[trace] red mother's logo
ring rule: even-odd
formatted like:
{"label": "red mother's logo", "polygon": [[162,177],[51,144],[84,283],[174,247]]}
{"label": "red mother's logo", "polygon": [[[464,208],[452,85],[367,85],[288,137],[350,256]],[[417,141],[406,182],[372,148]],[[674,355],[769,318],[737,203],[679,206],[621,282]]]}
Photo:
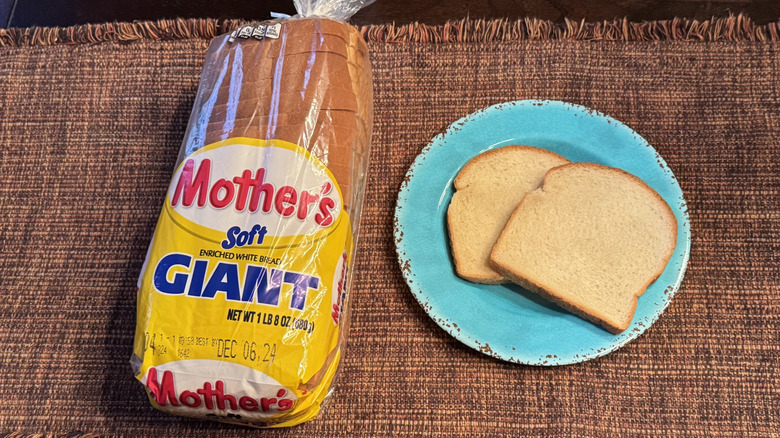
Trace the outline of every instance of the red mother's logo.
{"label": "red mother's logo", "polygon": [[195,170],[195,160],[189,158],[184,164],[171,199],[171,206],[176,207],[180,202],[183,207],[189,207],[195,204],[199,207],[210,206],[216,209],[223,209],[231,206],[238,212],[246,211],[253,213],[260,211],[264,213],[274,212],[282,217],[295,217],[303,222],[311,217],[318,226],[327,227],[333,223],[336,203],[332,197],[328,196],[332,191],[333,185],[329,182],[324,183],[317,191],[300,190],[288,185],[277,187],[266,181],[266,168],[257,168],[254,173],[249,169],[244,169],[241,174],[211,181],[212,165],[211,159],[203,159]]}
{"label": "red mother's logo", "polygon": [[276,397],[265,397],[257,398],[249,396],[237,396],[225,393],[223,380],[217,380],[212,387],[212,382],[204,382],[202,387],[194,390],[185,390],[177,393],[174,382],[174,373],[169,370],[164,371],[162,379],[158,381],[157,369],[153,367],[148,370],[146,385],[155,401],[161,406],[183,406],[191,408],[204,408],[208,410],[225,410],[255,412],[283,412],[293,407],[295,401],[284,397],[288,391],[284,388],[277,389]]}

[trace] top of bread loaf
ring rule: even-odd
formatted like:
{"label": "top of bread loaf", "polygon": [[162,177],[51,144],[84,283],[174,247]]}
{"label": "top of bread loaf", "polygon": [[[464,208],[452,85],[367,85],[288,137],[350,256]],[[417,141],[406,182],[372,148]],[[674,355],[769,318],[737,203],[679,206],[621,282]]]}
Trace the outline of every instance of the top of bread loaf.
{"label": "top of bread loaf", "polygon": [[474,282],[492,284],[509,282],[489,265],[489,255],[506,222],[525,193],[539,187],[548,169],[569,162],[565,158],[546,150],[528,146],[511,145],[491,150],[475,156],[465,165],[454,180],[455,193],[448,209],[448,225],[453,256],[456,266],[456,271],[460,277]]}
{"label": "top of bread loaf", "polygon": [[352,188],[361,186],[366,176],[368,146],[370,142],[373,110],[371,70],[367,45],[356,28],[344,22],[319,17],[262,22],[266,25],[278,26],[279,37],[247,38],[225,34],[214,39],[209,46],[204,65],[204,72],[193,112],[194,123],[188,134],[188,144],[195,148],[237,137],[284,140],[303,147],[326,165],[338,183],[348,210],[362,203],[362,192]]}
{"label": "top of bread loaf", "polygon": [[552,300],[583,317],[603,326],[614,333],[618,333],[630,326],[637,304],[637,299],[663,271],[676,245],[677,225],[674,214],[666,202],[642,180],[622,170],[591,163],[571,163],[548,171],[541,188],[526,195],[513,214],[492,252],[491,259],[496,269],[517,283]]}

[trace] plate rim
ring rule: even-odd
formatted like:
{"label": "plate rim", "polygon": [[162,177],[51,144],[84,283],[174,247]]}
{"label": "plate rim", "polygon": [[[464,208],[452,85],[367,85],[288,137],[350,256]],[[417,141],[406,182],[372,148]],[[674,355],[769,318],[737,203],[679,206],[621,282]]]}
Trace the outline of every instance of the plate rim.
{"label": "plate rim", "polygon": [[[603,119],[617,128],[627,129],[634,136],[637,144],[650,148],[657,158],[658,163],[671,178],[683,196],[682,188],[667,163],[654,147],[638,133],[624,123],[598,110],[577,104],[558,100],[536,99],[526,99],[498,103],[475,111],[454,121],[443,131],[433,137],[417,155],[405,173],[396,198],[393,220],[393,240],[400,269],[405,282],[417,302],[429,318],[447,333],[461,343],[478,352],[506,362],[542,367],[571,365],[588,361],[604,356],[617,350],[638,338],[648,330],[668,308],[682,284],[690,257],[691,242],[690,221],[686,200],[681,196],[680,212],[683,220],[679,225],[685,237],[684,241],[677,244],[683,244],[681,265],[674,285],[666,289],[666,298],[660,308],[634,336],[630,333],[621,340],[605,348],[588,352],[583,350],[580,354],[567,358],[554,358],[547,356],[548,360],[530,361],[520,357],[502,355],[479,341],[446,323],[442,318],[430,313],[435,310],[432,305],[424,300],[425,295],[421,289],[415,286],[409,257],[405,255],[403,234],[405,229],[401,220],[403,205],[408,197],[410,183],[414,178],[414,171],[421,166],[428,153],[436,147],[443,147],[443,141],[464,124],[506,106],[534,106],[543,107],[549,105],[560,106]],[[496,145],[487,145],[489,151]],[[671,263],[671,257],[667,264]]]}

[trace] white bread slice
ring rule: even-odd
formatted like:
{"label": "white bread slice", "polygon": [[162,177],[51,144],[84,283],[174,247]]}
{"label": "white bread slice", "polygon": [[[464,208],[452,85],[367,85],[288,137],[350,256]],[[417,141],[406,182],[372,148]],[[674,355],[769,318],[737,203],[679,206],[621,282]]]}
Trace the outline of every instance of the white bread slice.
{"label": "white bread slice", "polygon": [[510,282],[491,267],[489,260],[490,253],[511,214],[526,193],[539,187],[546,172],[550,169],[569,162],[565,158],[546,150],[528,146],[511,145],[498,148],[480,154],[470,160],[461,170],[454,181],[455,192],[448,209],[448,225],[453,256],[457,274],[461,277],[472,282],[493,284]]}
{"label": "white bread slice", "polygon": [[586,319],[601,325],[613,333],[620,333],[630,325],[637,305],[637,299],[664,269],[676,245],[677,225],[674,214],[666,202],[639,178],[621,170],[591,163],[571,163],[548,171],[541,188],[526,195],[516,209],[491,253],[491,260],[496,269],[516,283],[553,301]]}

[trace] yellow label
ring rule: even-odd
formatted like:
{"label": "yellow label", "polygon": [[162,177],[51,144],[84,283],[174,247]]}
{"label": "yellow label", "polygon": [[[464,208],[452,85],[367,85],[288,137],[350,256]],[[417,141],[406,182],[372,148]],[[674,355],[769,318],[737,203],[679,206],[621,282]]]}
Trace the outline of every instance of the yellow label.
{"label": "yellow label", "polygon": [[332,381],[340,359],[339,327],[345,303],[348,266],[352,251],[352,235],[341,192],[332,174],[319,160],[297,145],[277,140],[236,138],[204,147],[185,158],[174,174],[139,281],[136,333],[133,362],[137,379],[144,384],[154,406],[165,411],[188,416],[215,416],[227,421],[273,426],[291,426],[315,417]]}

